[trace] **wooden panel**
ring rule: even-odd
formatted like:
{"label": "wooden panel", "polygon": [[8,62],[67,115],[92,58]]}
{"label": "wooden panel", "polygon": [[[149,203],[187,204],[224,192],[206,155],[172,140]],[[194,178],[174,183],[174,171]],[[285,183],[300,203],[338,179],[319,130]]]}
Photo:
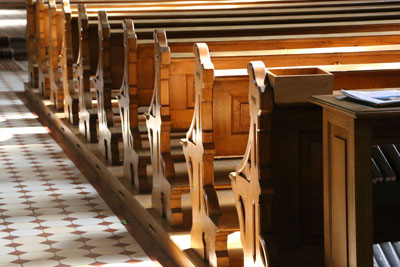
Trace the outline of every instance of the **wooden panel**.
{"label": "wooden panel", "polygon": [[121,87],[124,73],[124,67],[125,65],[124,60],[123,35],[124,34],[121,33],[117,34],[112,34],[111,43],[111,68],[112,74],[111,72],[112,88],[114,89],[118,89]]}
{"label": "wooden panel", "polygon": [[186,86],[187,82],[186,79],[186,75],[182,74],[170,74],[170,106],[171,110],[175,110],[186,109],[187,107],[187,100],[186,102],[187,95]]}
{"label": "wooden panel", "polygon": [[186,76],[186,85],[187,91],[186,95],[187,99],[187,104],[186,102],[187,107],[194,108],[195,104],[195,96],[194,79],[194,75],[192,74]]}
{"label": "wooden panel", "polygon": [[233,96],[232,99],[232,126],[231,133],[234,134],[243,134],[248,133],[249,129],[249,121],[250,119],[249,114],[248,97],[242,96]]}
{"label": "wooden panel", "polygon": [[384,88],[399,87],[398,72],[399,71],[395,70],[393,71],[364,71],[358,74],[350,72],[338,73],[334,73],[334,90],[345,89],[351,89],[380,88]]}
{"label": "wooden panel", "polygon": [[322,167],[322,134],[320,130],[316,131],[303,131],[299,133],[299,154],[300,182],[301,212],[302,234],[302,238],[305,243],[322,242],[323,238],[323,211],[322,194],[323,190]]}
{"label": "wooden panel", "polygon": [[98,31],[97,27],[90,27],[89,30],[89,34],[90,38],[88,38],[89,42],[89,48],[90,46],[89,52],[90,56],[90,60],[89,60],[91,72],[90,73],[91,75],[95,75],[97,70],[99,53]]}
{"label": "wooden panel", "polygon": [[213,107],[213,128],[215,136],[227,135],[231,134],[232,125],[232,121],[231,119],[233,114],[232,109],[232,95],[224,92],[220,92],[217,90],[215,90],[213,96],[213,103],[218,103],[218,105],[214,104]]}
{"label": "wooden panel", "polygon": [[216,155],[242,155],[246,146],[249,129],[248,88],[248,77],[244,77],[229,78],[220,79],[216,78],[214,83],[213,94],[213,130],[215,139],[214,143],[216,150]]}
{"label": "wooden panel", "polygon": [[152,57],[138,57],[138,65],[141,66],[137,71],[138,71],[138,88],[141,89],[153,89],[154,83],[154,58]]}
{"label": "wooden panel", "polygon": [[179,130],[186,131],[190,126],[190,124],[192,120],[194,109],[186,109],[184,110],[172,110],[171,113],[172,128],[175,130]]}
{"label": "wooden panel", "polygon": [[347,172],[346,164],[347,156],[347,143],[345,139],[335,135],[335,127],[331,127],[333,128],[331,132],[329,150],[330,148],[330,156],[333,160],[331,161],[330,174],[331,193],[332,199],[331,205],[332,235],[332,253],[336,266],[348,266],[347,233],[347,227],[343,228],[347,225]]}

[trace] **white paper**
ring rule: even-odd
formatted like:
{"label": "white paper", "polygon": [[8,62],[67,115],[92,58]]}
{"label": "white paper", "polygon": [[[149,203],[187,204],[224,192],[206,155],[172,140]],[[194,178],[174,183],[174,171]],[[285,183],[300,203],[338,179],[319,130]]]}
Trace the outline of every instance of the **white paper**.
{"label": "white paper", "polygon": [[400,90],[385,90],[373,91],[351,90],[343,90],[342,88],[341,92],[346,96],[352,99],[353,99],[365,102],[371,104],[375,106],[400,105]]}

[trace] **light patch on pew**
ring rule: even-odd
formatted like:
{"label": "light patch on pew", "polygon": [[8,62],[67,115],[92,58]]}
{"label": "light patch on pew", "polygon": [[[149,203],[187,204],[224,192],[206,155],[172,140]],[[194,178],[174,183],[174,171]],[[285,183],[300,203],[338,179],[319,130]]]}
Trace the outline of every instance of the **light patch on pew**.
{"label": "light patch on pew", "polygon": [[[200,10],[198,9],[207,10],[213,10],[218,9],[218,7],[213,5],[207,6],[203,6],[193,5],[195,6],[191,6],[177,7],[179,6],[173,7],[165,7],[165,8],[146,6],[148,7],[129,7],[125,8],[125,11],[154,11],[171,10],[169,11],[188,10]],[[242,5],[223,5],[223,9],[232,9],[240,7]],[[119,7],[109,7],[106,9],[111,11],[115,10],[117,11],[121,8]],[[99,8],[91,8],[90,11],[92,12],[96,11],[100,11],[103,9]]]}
{"label": "light patch on pew", "polygon": [[173,234],[172,233],[171,238],[173,241],[180,249],[181,250],[189,249],[191,246],[191,239],[190,234]]}
{"label": "light patch on pew", "polygon": [[49,106],[53,104],[52,103],[51,100],[44,100],[41,102],[43,102],[45,106]]}
{"label": "light patch on pew", "polygon": [[237,231],[229,235],[228,236],[228,249],[235,249],[242,248],[242,245],[240,237],[240,231]]}

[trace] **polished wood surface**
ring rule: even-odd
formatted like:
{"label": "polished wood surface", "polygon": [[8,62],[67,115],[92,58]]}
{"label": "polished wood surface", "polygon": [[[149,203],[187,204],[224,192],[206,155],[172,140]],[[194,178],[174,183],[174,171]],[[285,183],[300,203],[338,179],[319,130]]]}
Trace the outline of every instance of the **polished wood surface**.
{"label": "polished wood surface", "polygon": [[372,248],[374,237],[372,198],[372,186],[370,160],[370,146],[377,143],[382,144],[399,141],[400,131],[397,125],[390,128],[382,127],[383,124],[390,125],[396,125],[399,119],[400,111],[399,107],[383,108],[375,108],[347,101],[338,100],[336,96],[312,96],[312,102],[323,107],[324,117],[324,172],[325,240],[325,266],[372,266]]}
{"label": "polished wood surface", "polygon": [[[65,112],[64,130],[77,147],[89,146],[81,151],[98,170],[118,177],[104,178],[125,203],[138,201],[148,209],[139,210],[137,215],[152,235],[161,234],[163,245],[171,246],[173,233],[191,233],[190,249],[179,254],[176,244],[167,249],[183,265],[244,266],[319,266],[323,265],[322,158],[321,109],[306,103],[312,94],[327,94],[339,89],[353,89],[397,87],[400,62],[398,20],[400,0],[307,1],[258,1],[230,0],[174,1],[96,0],[74,1],[38,0],[27,2],[28,20],[34,22],[28,28],[30,87],[38,87],[43,99],[49,98],[52,109]],[[368,259],[361,259],[358,253],[368,246],[359,242],[370,242],[368,234],[360,236],[355,223],[346,217],[352,211],[345,190],[349,190],[349,180],[343,179],[346,160],[334,162],[332,189],[329,193],[339,197],[332,200],[328,225],[335,235],[326,241],[330,252],[328,261],[355,262],[360,266],[369,263],[369,251],[364,250]],[[332,131],[341,138],[332,139],[331,157],[349,157],[348,147],[351,136],[339,127],[332,127]],[[389,224],[383,220],[373,220],[378,223],[374,237],[380,241],[389,236],[397,238],[397,231],[382,231]],[[240,230],[242,244],[235,249],[229,248],[228,236]],[[344,105],[338,112],[354,119],[353,107]],[[367,120],[373,113],[357,110],[357,119]],[[90,159],[90,153],[96,154],[96,160]],[[388,130],[383,139],[394,132]],[[361,209],[370,213],[368,205]],[[350,230],[343,232],[344,223]],[[72,134],[65,125],[75,130]],[[376,126],[370,135],[375,136]]]}

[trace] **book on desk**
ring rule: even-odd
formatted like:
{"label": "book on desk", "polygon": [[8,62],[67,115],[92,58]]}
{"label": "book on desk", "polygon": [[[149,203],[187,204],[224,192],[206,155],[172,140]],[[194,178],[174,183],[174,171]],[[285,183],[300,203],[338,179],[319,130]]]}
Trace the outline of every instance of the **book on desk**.
{"label": "book on desk", "polygon": [[342,99],[353,101],[372,106],[377,107],[400,106],[400,90],[391,89],[393,90],[370,90],[366,91],[362,90],[340,90],[345,97]]}

